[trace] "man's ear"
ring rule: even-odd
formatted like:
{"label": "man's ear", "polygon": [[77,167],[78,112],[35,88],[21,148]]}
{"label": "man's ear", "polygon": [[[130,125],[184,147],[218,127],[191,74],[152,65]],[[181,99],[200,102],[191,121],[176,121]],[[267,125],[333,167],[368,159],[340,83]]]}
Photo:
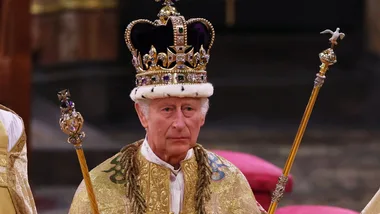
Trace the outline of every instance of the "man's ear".
{"label": "man's ear", "polygon": [[206,116],[207,115],[203,114],[201,116],[201,127],[205,124],[205,120]]}
{"label": "man's ear", "polygon": [[135,103],[135,109],[137,113],[141,124],[144,128],[148,128],[148,121],[146,115],[144,115],[143,111],[141,109],[142,107],[137,103]]}

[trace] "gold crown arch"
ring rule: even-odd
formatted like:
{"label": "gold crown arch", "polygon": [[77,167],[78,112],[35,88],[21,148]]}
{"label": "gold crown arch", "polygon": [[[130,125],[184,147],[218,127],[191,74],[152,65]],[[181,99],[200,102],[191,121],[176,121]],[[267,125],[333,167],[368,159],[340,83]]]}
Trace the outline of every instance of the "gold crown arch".
{"label": "gold crown arch", "polygon": [[[210,55],[210,50],[213,44],[215,37],[215,31],[212,25],[208,20],[201,18],[195,18],[187,20],[177,12],[176,8],[171,5],[173,5],[172,1],[165,0],[164,6],[160,11],[158,15],[159,19],[153,22],[146,19],[135,20],[128,25],[125,31],[125,41],[132,54],[132,63],[136,70],[136,86],[155,85],[190,84],[207,83],[207,76],[206,67],[209,61]],[[153,44],[148,53],[141,56],[141,53],[133,46],[131,36],[132,30],[135,25],[141,23],[146,23],[155,26],[166,26],[169,20],[170,20],[173,26],[174,45],[167,47],[166,53],[162,52],[158,53]],[[208,27],[211,33],[211,40],[207,50],[207,52],[201,44],[199,51],[194,53],[194,47],[187,44],[187,26],[198,21]]]}

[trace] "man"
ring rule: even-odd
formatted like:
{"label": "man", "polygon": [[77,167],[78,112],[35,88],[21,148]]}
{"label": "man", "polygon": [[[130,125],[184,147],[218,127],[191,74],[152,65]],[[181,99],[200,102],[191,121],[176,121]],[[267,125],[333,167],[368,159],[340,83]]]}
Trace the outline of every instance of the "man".
{"label": "man", "polygon": [[[226,160],[207,150],[197,143],[198,134],[205,121],[206,114],[209,107],[209,98],[213,93],[213,85],[207,82],[207,74],[205,70],[209,57],[209,52],[214,40],[215,34],[211,23],[204,19],[193,19],[187,20],[177,12],[170,1],[165,1],[165,5],[159,14],[159,19],[154,22],[143,20],[137,20],[131,23],[126,29],[125,38],[127,45],[133,56],[132,62],[137,72],[136,79],[136,86],[129,95],[135,103],[135,108],[141,123],[147,132],[145,138],[123,148],[120,152],[93,169],[90,173],[100,213],[167,214],[259,214],[266,213],[257,202],[245,177],[236,167]],[[82,182],[76,192],[70,210],[70,214],[82,214],[92,212],[84,182]]]}
{"label": "man", "polygon": [[361,213],[362,214],[380,214],[380,189],[379,189],[370,201],[366,206]]}
{"label": "man", "polygon": [[26,137],[23,122],[21,118],[9,109],[1,105],[0,106],[0,214],[13,214],[17,213],[28,214],[33,214],[37,213],[34,200],[28,181],[27,164],[27,160]]}

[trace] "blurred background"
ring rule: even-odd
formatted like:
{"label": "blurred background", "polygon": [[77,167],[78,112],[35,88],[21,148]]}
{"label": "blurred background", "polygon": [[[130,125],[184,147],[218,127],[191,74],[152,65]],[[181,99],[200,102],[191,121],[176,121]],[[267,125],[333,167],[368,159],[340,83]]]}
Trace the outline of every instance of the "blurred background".
{"label": "blurred background", "polygon": [[[252,0],[182,0],[176,4],[179,12],[187,18],[202,17],[212,22],[216,31],[216,38],[207,70],[209,81],[214,84],[215,94],[210,98],[211,106],[206,123],[201,132],[199,142],[209,149],[219,149],[245,152],[259,157],[280,168],[284,165],[313,86],[313,82],[320,65],[318,53],[329,47],[329,35],[319,35],[322,30],[339,28],[347,35],[336,48],[338,63],[331,67],[319,96],[291,172],[294,178],[294,186],[291,192],[286,194],[280,205],[301,204],[314,204],[338,206],[361,211],[380,186],[380,114],[379,110],[380,104],[380,2],[375,0],[262,1]],[[90,169],[114,154],[126,145],[144,137],[144,131],[141,127],[128,94],[133,89],[135,72],[131,62],[131,56],[124,42],[124,30],[131,21],[141,18],[156,19],[161,4],[151,0],[64,0],[25,0],[13,1],[1,0],[1,7],[0,102],[12,108],[22,116],[26,124],[29,142],[29,176],[39,213],[67,213],[76,188],[82,177],[74,148],[66,142],[67,136],[61,133],[58,123],[60,113],[57,92],[68,87],[77,108],[85,118],[86,140],[84,146],[87,162]]]}

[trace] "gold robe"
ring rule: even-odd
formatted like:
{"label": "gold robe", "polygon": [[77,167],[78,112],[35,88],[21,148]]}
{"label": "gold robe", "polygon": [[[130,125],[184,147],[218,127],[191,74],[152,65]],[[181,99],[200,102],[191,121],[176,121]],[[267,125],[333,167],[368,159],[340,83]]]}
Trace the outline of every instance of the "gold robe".
{"label": "gold robe", "polygon": [[[8,135],[3,125],[0,120],[0,194],[0,214],[33,214],[37,213],[33,196],[28,182],[27,165],[27,160],[26,137],[24,128],[21,136],[13,148],[8,153]],[[0,109],[12,112],[11,110],[1,105],[0,104]]]}
{"label": "gold robe", "polygon": [[361,213],[362,214],[380,214],[380,188],[377,192],[366,206]]}
{"label": "gold robe", "polygon": [[[211,198],[206,204],[206,212],[210,214],[261,214],[266,212],[260,210],[252,191],[245,177],[236,167],[226,160],[211,152],[207,151],[209,164],[213,172],[210,187],[212,193]],[[132,213],[130,210],[131,204],[129,200],[126,196],[126,188],[123,183],[122,169],[119,161],[122,153],[118,153],[91,170],[90,174],[98,204],[100,213],[105,214],[113,214]],[[170,214],[170,175],[171,171],[167,168],[157,164],[150,162],[143,157],[139,149],[137,157],[140,168],[137,181],[139,184],[147,206],[147,214]],[[189,159],[181,162],[181,169],[184,173],[185,187],[184,199],[181,214],[196,214],[195,203],[196,184],[198,179],[197,174],[197,169],[198,165],[194,155]],[[82,181],[75,194],[70,210],[70,214],[87,214],[91,213],[91,209],[84,182]]]}

